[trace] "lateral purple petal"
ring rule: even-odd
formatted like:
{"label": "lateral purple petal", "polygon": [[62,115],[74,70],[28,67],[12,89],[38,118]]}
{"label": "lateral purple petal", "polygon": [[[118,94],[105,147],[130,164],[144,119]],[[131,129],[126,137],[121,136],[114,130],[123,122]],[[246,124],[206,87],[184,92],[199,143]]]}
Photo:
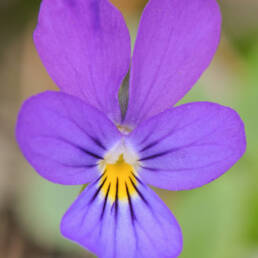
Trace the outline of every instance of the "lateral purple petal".
{"label": "lateral purple petal", "polygon": [[123,258],[153,258],[168,257],[175,258],[180,254],[182,247],[182,235],[178,224],[174,217],[169,210],[156,194],[146,186],[140,183],[138,189],[142,196],[130,197],[130,201],[120,201],[116,204],[112,203],[99,192],[99,185],[97,181],[89,185],[83,193],[78,198],[64,216],[61,223],[61,232],[67,238],[76,242],[85,248],[96,254],[99,258],[112,258],[116,257]]}
{"label": "lateral purple petal", "polygon": [[116,9],[106,0],[43,0],[40,11],[38,25],[34,34],[34,41],[39,54],[48,72],[59,88],[65,92],[79,97],[107,114],[107,116],[117,122],[120,122],[120,111],[118,99],[118,92],[121,83],[128,71],[130,62],[130,37],[124,20],[120,12]]}
{"label": "lateral purple petal", "polygon": [[186,104],[166,111],[143,123],[130,134],[129,139],[134,145],[140,156],[141,165],[140,174],[145,183],[171,190],[186,190],[202,186],[219,177],[234,165],[241,157],[245,151],[246,147],[246,143],[245,132],[243,123],[237,113],[232,109],[216,104],[204,102]]}
{"label": "lateral purple petal", "polygon": [[120,135],[113,123],[106,118],[105,115],[93,107],[86,104],[78,98],[64,93],[56,92],[45,92],[31,98],[25,102],[20,112],[17,123],[16,135],[19,146],[25,157],[37,172],[43,177],[53,182],[67,185],[84,184],[91,181],[98,176],[99,171],[97,165],[98,160],[103,158],[104,153],[115,144],[120,137]]}
{"label": "lateral purple petal", "polygon": [[125,123],[132,126],[172,106],[177,102],[190,90],[210,63],[218,45],[220,37],[221,21],[221,17],[219,8],[215,0],[150,0],[143,13],[140,23],[138,35],[136,40],[132,63],[128,110],[126,116]]}

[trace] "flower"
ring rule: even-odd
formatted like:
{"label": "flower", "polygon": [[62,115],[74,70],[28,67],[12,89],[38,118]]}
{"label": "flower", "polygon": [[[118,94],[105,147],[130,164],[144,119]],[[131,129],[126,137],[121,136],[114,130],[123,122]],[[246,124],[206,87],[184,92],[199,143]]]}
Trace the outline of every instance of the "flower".
{"label": "flower", "polygon": [[[61,224],[61,231],[64,236],[76,242],[101,257],[178,257],[182,248],[182,234],[177,221],[165,205],[147,184],[171,190],[186,190],[202,186],[219,177],[237,162],[245,151],[246,144],[244,126],[238,114],[230,108],[213,103],[199,102],[173,107],[190,89],[208,66],[216,50],[220,36],[221,18],[219,8],[215,0],[150,0],[143,12],[132,58],[130,58],[130,37],[122,16],[107,0],[43,0],[34,39],[38,52],[48,72],[62,92],[49,91],[32,97],[24,103],[19,115],[17,125],[17,141],[25,157],[41,176],[52,182],[67,185],[84,185],[89,183],[63,217]],[[121,83],[128,72],[131,64],[128,108],[123,118],[119,106],[118,93]]]}

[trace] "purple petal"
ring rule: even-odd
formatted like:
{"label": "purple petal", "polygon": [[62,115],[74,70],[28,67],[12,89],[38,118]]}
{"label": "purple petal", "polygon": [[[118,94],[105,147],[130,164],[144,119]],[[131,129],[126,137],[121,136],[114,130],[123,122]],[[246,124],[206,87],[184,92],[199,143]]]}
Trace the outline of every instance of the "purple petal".
{"label": "purple petal", "polygon": [[35,96],[26,101],[21,110],[18,119],[16,133],[18,143],[24,155],[29,162],[41,176],[56,183],[65,184],[84,184],[96,178],[99,172],[97,166],[98,159],[102,159],[105,152],[113,146],[120,137],[120,135],[115,126],[98,110],[86,104],[78,98],[59,92],[46,92]]}
{"label": "purple petal", "polygon": [[134,145],[140,156],[142,170],[138,171],[144,182],[158,187],[173,190],[184,190],[199,187],[210,182],[220,176],[233,166],[241,157],[245,151],[246,143],[244,127],[243,123],[237,113],[231,109],[217,104],[203,102],[186,104],[166,111],[143,123],[130,134],[129,139]]}
{"label": "purple petal", "polygon": [[34,40],[39,54],[47,70],[60,89],[67,93],[77,96],[104,112],[115,121],[120,121],[120,112],[118,98],[118,91],[121,83],[129,68],[130,60],[130,37],[125,23],[121,14],[106,0],[43,0],[40,11],[38,25],[34,34]]}
{"label": "purple petal", "polygon": [[145,258],[176,257],[180,254],[182,247],[182,237],[180,229],[174,217],[169,210],[154,192],[138,181],[136,186],[139,193],[135,196],[131,196],[128,192],[127,200],[111,202],[109,199],[109,190],[103,195],[100,190],[105,187],[96,182],[88,186],[85,191],[81,194],[64,216],[61,225],[61,232],[65,237],[78,243],[85,248],[93,252],[99,257],[103,257],[110,258],[114,257],[125,258]]}
{"label": "purple petal", "polygon": [[141,121],[159,113],[172,106],[187,93],[196,82],[210,63],[219,42],[221,25],[221,17],[219,8],[215,0],[150,0],[143,13],[136,42],[132,63],[128,110],[124,123],[133,126]]}

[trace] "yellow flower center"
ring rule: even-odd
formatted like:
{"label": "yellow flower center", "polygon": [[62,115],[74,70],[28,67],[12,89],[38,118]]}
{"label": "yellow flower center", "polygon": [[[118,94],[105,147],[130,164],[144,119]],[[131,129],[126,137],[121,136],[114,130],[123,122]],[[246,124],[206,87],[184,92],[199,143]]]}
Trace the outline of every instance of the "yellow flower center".
{"label": "yellow flower center", "polygon": [[101,187],[101,192],[104,198],[107,197],[110,202],[121,201],[126,201],[130,198],[134,196],[136,193],[137,180],[135,179],[136,173],[134,167],[126,162],[122,153],[114,164],[108,163],[104,164],[103,160],[100,165],[102,168],[103,174],[99,184]]}

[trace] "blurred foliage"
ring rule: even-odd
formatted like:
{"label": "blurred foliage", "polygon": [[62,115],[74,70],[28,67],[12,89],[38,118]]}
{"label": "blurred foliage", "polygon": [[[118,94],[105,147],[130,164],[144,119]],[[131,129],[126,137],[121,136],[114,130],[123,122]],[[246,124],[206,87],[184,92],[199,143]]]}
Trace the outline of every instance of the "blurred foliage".
{"label": "blurred foliage", "polygon": [[6,4],[1,4],[4,6],[0,6],[0,32],[1,30],[0,39],[1,39],[0,44],[1,49],[6,47],[10,41],[14,40],[23,33],[23,31],[26,27],[27,23],[31,22],[32,17],[37,17],[39,7],[41,0],[27,0],[25,1],[21,0],[9,1],[12,3],[8,3],[8,0],[0,0],[6,2]]}
{"label": "blurred foliage", "polygon": [[[243,66],[244,73],[234,75],[237,80],[239,85],[233,85],[231,94],[235,94],[240,89],[240,97],[235,96],[234,101],[230,105],[238,111],[243,119],[245,124],[247,137],[247,151],[243,158],[228,172],[220,179],[208,185],[190,192],[186,192],[180,193],[181,200],[176,208],[176,214],[182,226],[185,239],[184,251],[181,257],[185,257],[238,258],[258,257],[258,189],[257,185],[258,179],[258,165],[257,161],[258,141],[257,135],[258,129],[257,111],[258,105],[258,43],[254,38],[252,44],[245,55],[239,57]],[[204,95],[203,88],[196,86],[182,102],[197,101],[202,100]],[[218,101],[222,104],[228,103],[228,99],[223,101]],[[208,100],[216,102],[217,100],[213,98]],[[220,84],[221,77],[217,80]],[[236,44],[234,47],[239,48]]]}

